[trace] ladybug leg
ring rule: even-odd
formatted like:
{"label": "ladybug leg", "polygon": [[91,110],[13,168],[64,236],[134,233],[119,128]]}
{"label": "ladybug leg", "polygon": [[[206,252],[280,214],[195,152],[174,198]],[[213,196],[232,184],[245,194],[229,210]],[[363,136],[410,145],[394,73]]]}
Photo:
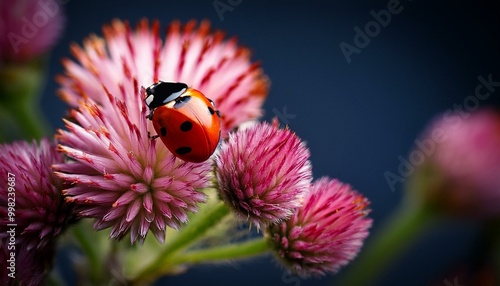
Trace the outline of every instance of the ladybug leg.
{"label": "ladybug leg", "polygon": [[149,111],[151,112],[146,116],[147,119],[152,120],[153,114],[153,110]]}
{"label": "ladybug leg", "polygon": [[152,136],[148,130],[148,138],[151,140],[155,140],[160,137],[158,136],[160,135],[154,135]]}

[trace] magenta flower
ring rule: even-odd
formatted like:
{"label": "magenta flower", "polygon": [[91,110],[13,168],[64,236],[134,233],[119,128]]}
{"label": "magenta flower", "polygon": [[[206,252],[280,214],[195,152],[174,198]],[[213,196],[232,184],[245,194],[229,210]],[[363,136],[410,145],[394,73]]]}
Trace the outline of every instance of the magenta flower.
{"label": "magenta flower", "polygon": [[343,266],[347,264],[356,256],[363,244],[364,240],[368,235],[368,230],[371,226],[372,220],[367,218],[369,201],[357,192],[352,190],[350,186],[337,181],[326,178],[321,178],[312,184],[309,191],[304,199],[302,206],[296,210],[289,220],[268,227],[269,239],[279,260],[293,272],[304,278],[311,276],[318,276],[336,272]]}
{"label": "magenta flower", "polygon": [[67,200],[78,204],[79,216],[97,218],[94,226],[97,230],[112,227],[110,237],[121,238],[129,232],[131,241],[144,240],[150,229],[160,242],[164,241],[166,226],[177,229],[188,220],[187,211],[197,212],[197,204],[205,201],[206,197],[200,189],[208,186],[210,161],[199,164],[189,163],[176,158],[159,140],[149,140],[147,131],[151,130],[146,118],[146,109],[141,103],[143,91],[136,86],[124,94],[113,95],[104,93],[100,105],[89,100],[82,99],[82,105],[71,113],[74,122],[65,121],[68,131],[60,130],[58,137],[61,143],[58,149],[76,161],[54,166],[59,176],[72,185],[63,192],[68,196]]}
{"label": "magenta flower", "polygon": [[11,272],[5,267],[1,267],[2,281],[7,281],[8,285],[40,285],[45,276],[50,269],[55,250],[56,237],[75,219],[72,206],[65,202],[61,192],[62,188],[62,181],[54,175],[51,168],[52,164],[63,162],[63,156],[55,151],[55,145],[44,138],[39,144],[22,142],[0,145],[0,180],[2,187],[0,191],[0,240],[2,263],[6,263],[11,252],[15,253],[17,266],[16,279],[8,278],[7,274]]}
{"label": "magenta flower", "polygon": [[130,232],[130,242],[143,241],[149,229],[160,242],[164,241],[166,226],[176,229],[188,221],[188,212],[196,212],[199,204],[207,199],[201,189],[209,185],[211,161],[196,164],[185,162],[173,156],[160,140],[153,141],[148,138],[148,131],[155,133],[151,122],[146,118],[148,111],[144,101],[145,93],[144,88],[159,80],[165,81],[184,82],[196,88],[215,101],[219,110],[223,113],[224,128],[226,132],[242,122],[252,119],[260,114],[261,105],[267,91],[267,82],[258,66],[250,63],[248,50],[237,46],[234,40],[224,41],[222,32],[210,33],[209,22],[203,22],[197,30],[194,20],[181,27],[178,21],[171,24],[164,45],[158,35],[160,27],[155,21],[150,29],[146,20],[141,21],[134,32],[126,23],[116,20],[112,24],[103,28],[105,39],[94,36],[84,41],[83,48],[73,45],[71,49],[79,64],[65,59],[66,75],[59,77],[61,98],[74,108],[70,114],[71,119],[66,121],[66,130],[60,130],[58,137],[61,143],[59,150],[76,161],[55,166],[58,175],[72,185],[63,192],[78,206],[79,216],[96,218],[95,229],[111,228],[111,238],[121,238]]}
{"label": "magenta flower", "polygon": [[425,167],[432,166],[433,172],[440,178],[438,182],[434,183],[421,194],[428,202],[438,204],[443,211],[451,213],[484,217],[500,215],[500,114],[492,110],[482,110],[463,117],[458,116],[446,117],[436,121],[425,131],[420,141],[425,143],[428,148],[422,151],[427,152]]}
{"label": "magenta flower", "polygon": [[[8,237],[9,224],[17,223],[16,232],[19,236],[15,241],[26,245],[28,249],[45,247],[52,240],[74,219],[71,206],[66,203],[61,193],[63,183],[52,173],[51,164],[63,163],[63,156],[55,151],[55,145],[43,138],[39,146],[35,143],[18,142],[11,144],[0,145],[0,180],[3,186],[0,190],[0,238],[4,239]],[[13,203],[13,197],[15,201],[15,216],[9,215],[9,203]]]}
{"label": "magenta flower", "polygon": [[0,62],[13,61],[21,61],[29,59],[42,54],[52,47],[62,32],[64,20],[64,15],[62,7],[54,0],[2,0],[0,3]]}
{"label": "magenta flower", "polygon": [[222,199],[240,216],[249,219],[259,228],[261,224],[276,223],[289,217],[294,209],[300,206],[302,198],[309,187],[312,177],[308,150],[298,137],[288,129],[279,129],[276,122],[272,125],[267,123],[258,123],[245,129],[229,134],[229,139],[222,144],[221,151],[216,160],[216,174],[218,181],[218,185]]}

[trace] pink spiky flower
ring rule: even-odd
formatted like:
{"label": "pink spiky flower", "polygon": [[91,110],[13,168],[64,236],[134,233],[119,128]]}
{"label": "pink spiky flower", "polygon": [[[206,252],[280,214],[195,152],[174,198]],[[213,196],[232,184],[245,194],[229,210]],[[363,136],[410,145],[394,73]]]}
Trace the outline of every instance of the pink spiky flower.
{"label": "pink spiky flower", "polygon": [[321,178],[312,184],[308,193],[304,199],[302,206],[296,210],[289,220],[268,227],[269,240],[272,245],[278,259],[293,272],[303,278],[311,276],[320,276],[329,273],[336,273],[340,268],[348,263],[356,256],[368,235],[368,231],[373,221],[367,217],[369,201],[346,184],[327,178]]}
{"label": "pink spiky flower", "polygon": [[40,55],[53,46],[60,35],[62,31],[64,20],[64,15],[62,7],[54,0],[2,0],[0,3],[0,62],[17,61],[23,61]]}
{"label": "pink spiky flower", "polygon": [[[420,142],[427,146],[425,150],[425,163],[419,169],[433,170],[430,172],[416,172],[425,176],[416,178],[431,182],[428,187],[414,194],[423,199],[428,203],[437,205],[441,211],[451,214],[484,217],[500,217],[500,112],[488,109],[484,109],[464,116],[456,115],[449,117],[443,117],[433,122],[420,138]],[[433,177],[433,181],[428,180]]]}
{"label": "pink spiky flower", "polygon": [[[63,156],[56,151],[56,146],[47,139],[42,139],[40,144],[23,142],[18,142],[0,145],[0,181],[2,186],[0,192],[0,256],[10,257],[10,252],[15,250],[17,267],[17,279],[7,278],[6,267],[2,267],[2,281],[8,281],[15,285],[40,285],[50,267],[55,251],[55,242],[58,235],[71,223],[76,219],[71,205],[65,202],[61,192],[63,187],[61,180],[54,175],[50,165],[63,162]],[[7,259],[2,259],[2,263],[6,263]],[[15,234],[14,238],[11,234]]]}
{"label": "pink spiky flower", "polygon": [[76,161],[55,166],[58,175],[72,185],[64,191],[69,200],[78,205],[79,216],[97,218],[94,226],[97,230],[111,228],[111,238],[121,238],[130,232],[130,242],[143,241],[149,230],[163,243],[167,226],[176,229],[188,221],[188,212],[196,212],[199,204],[207,199],[201,188],[209,186],[211,160],[197,164],[185,162],[172,155],[160,140],[153,141],[148,138],[148,131],[155,132],[151,123],[146,117],[148,111],[144,101],[145,93],[144,88],[159,80],[185,83],[196,88],[214,100],[222,113],[225,133],[239,124],[260,115],[261,105],[267,91],[267,82],[258,65],[250,63],[248,50],[237,46],[235,40],[224,41],[223,32],[210,33],[210,25],[205,20],[196,30],[196,21],[190,21],[183,28],[177,20],[170,24],[164,44],[158,34],[160,27],[156,20],[151,28],[146,20],[141,21],[133,32],[127,23],[116,20],[110,25],[103,26],[105,39],[94,36],[87,38],[82,48],[76,45],[72,45],[72,52],[80,64],[66,59],[63,63],[67,74],[59,77],[61,98],[75,108],[70,111],[71,120],[66,120],[66,130],[60,130],[58,136],[61,143],[59,150]]}
{"label": "pink spiky flower", "polygon": [[278,222],[289,217],[294,209],[298,207],[312,179],[311,166],[309,160],[309,150],[296,134],[288,129],[279,129],[276,120],[273,125],[266,123],[257,123],[245,129],[229,134],[229,139],[222,144],[221,152],[216,160],[217,164],[216,171],[218,185],[222,199],[241,217],[247,218],[259,228],[262,225]]}
{"label": "pink spiky flower", "polygon": [[[16,223],[19,236],[17,241],[27,245],[28,249],[37,248],[42,248],[55,237],[74,219],[71,206],[65,202],[61,192],[63,186],[61,180],[53,174],[51,165],[64,162],[63,156],[56,152],[56,145],[44,138],[39,145],[34,142],[30,144],[26,142],[17,142],[10,144],[0,145],[0,180],[3,186],[0,190],[0,238],[6,238],[7,224]],[[15,217],[9,216],[8,203],[12,201],[7,198],[15,198]]]}
{"label": "pink spiky flower", "polygon": [[69,76],[59,78],[62,88],[61,94],[63,99],[72,106],[77,106],[79,100],[83,95],[99,102],[103,96],[102,85],[106,86],[113,95],[117,94],[123,84],[124,77],[134,78],[140,86],[147,87],[159,80],[167,82],[182,82],[200,91],[214,102],[222,116],[222,138],[226,137],[228,132],[243,123],[258,118],[262,113],[262,105],[268,93],[269,83],[258,62],[250,62],[251,53],[248,48],[237,45],[236,37],[225,41],[225,33],[219,30],[211,32],[209,21],[202,21],[198,28],[196,21],[192,20],[183,25],[178,21],[173,21],[168,28],[164,43],[159,35],[160,26],[158,21],[154,21],[150,28],[147,21],[143,19],[133,32],[128,24],[117,20],[103,27],[105,40],[94,36],[85,40],[83,49],[76,45],[71,46],[72,52],[82,66],[65,59],[63,63]]}

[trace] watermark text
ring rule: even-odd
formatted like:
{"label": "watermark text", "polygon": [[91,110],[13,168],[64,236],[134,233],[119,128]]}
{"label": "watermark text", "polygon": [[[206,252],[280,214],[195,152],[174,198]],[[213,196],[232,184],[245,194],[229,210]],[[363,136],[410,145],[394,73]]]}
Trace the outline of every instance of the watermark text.
{"label": "watermark text", "polygon": [[15,188],[16,182],[16,178],[15,174],[8,172],[7,175],[7,214],[8,218],[7,229],[8,239],[6,247],[7,247],[7,254],[8,252],[6,263],[8,272],[7,276],[15,280],[16,270],[16,228],[17,226],[15,216],[16,199],[15,201],[16,192]]}

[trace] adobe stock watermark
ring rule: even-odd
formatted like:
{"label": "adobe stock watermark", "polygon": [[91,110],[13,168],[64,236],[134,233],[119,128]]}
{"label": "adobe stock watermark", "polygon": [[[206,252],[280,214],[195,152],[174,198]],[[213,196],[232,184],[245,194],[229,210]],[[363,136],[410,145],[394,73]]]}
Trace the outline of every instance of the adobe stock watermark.
{"label": "adobe stock watermark", "polygon": [[286,125],[290,124],[290,120],[296,118],[297,115],[295,114],[288,113],[286,104],[282,109],[282,111],[278,110],[277,108],[273,108],[272,111],[278,119]]}
{"label": "adobe stock watermark", "polygon": [[221,22],[224,21],[224,15],[227,11],[231,12],[239,5],[244,1],[242,0],[214,0],[212,3],[215,10]]}
{"label": "adobe stock watermark", "polygon": [[21,45],[25,45],[39,33],[39,29],[44,27],[49,23],[51,18],[55,17],[61,11],[60,6],[69,2],[69,0],[39,0],[37,3],[40,9],[34,13],[31,19],[29,19],[25,16],[21,18],[22,23],[21,31],[21,35],[15,33],[11,31],[7,35],[9,41],[15,53],[19,53],[19,48]]}
{"label": "adobe stock watermark", "polygon": [[5,246],[7,249],[7,258],[5,263],[7,270],[7,276],[12,279],[15,279],[16,273],[16,229],[17,225],[15,216],[16,202],[16,174],[9,172],[7,174],[7,210],[8,222],[6,226],[8,227],[7,234],[8,241]]}
{"label": "adobe stock watermark", "polygon": [[377,37],[381,33],[382,29],[387,27],[391,22],[393,16],[401,13],[404,9],[403,5],[401,4],[399,0],[389,0],[386,6],[386,8],[378,11],[372,10],[369,12],[373,19],[365,24],[363,29],[357,26],[354,27],[355,34],[353,40],[353,45],[343,41],[339,45],[340,49],[346,60],[349,64],[351,63],[353,54],[360,54],[362,50],[368,46],[373,38]]}
{"label": "adobe stock watermark", "polygon": [[300,277],[295,274],[291,273],[289,270],[285,270],[282,274],[281,279],[284,284],[291,284],[294,286],[300,286],[301,282],[301,281]]}
{"label": "adobe stock watermark", "polygon": [[[396,173],[388,171],[384,172],[384,177],[391,191],[394,192],[397,183],[402,183],[411,175],[419,165],[423,164],[426,157],[432,155],[438,143],[441,143],[447,140],[443,130],[436,128],[428,138],[414,140],[414,147],[407,159],[401,155],[397,157],[399,164]],[[454,104],[453,107],[447,110],[443,114],[443,121],[450,124],[451,128],[457,128],[461,120],[468,118],[470,114],[478,109],[481,101],[487,100],[495,90],[496,88],[500,87],[500,81],[494,81],[491,73],[485,77],[481,75],[478,78],[479,84],[476,86],[474,95],[470,95],[464,98],[462,102]]]}

